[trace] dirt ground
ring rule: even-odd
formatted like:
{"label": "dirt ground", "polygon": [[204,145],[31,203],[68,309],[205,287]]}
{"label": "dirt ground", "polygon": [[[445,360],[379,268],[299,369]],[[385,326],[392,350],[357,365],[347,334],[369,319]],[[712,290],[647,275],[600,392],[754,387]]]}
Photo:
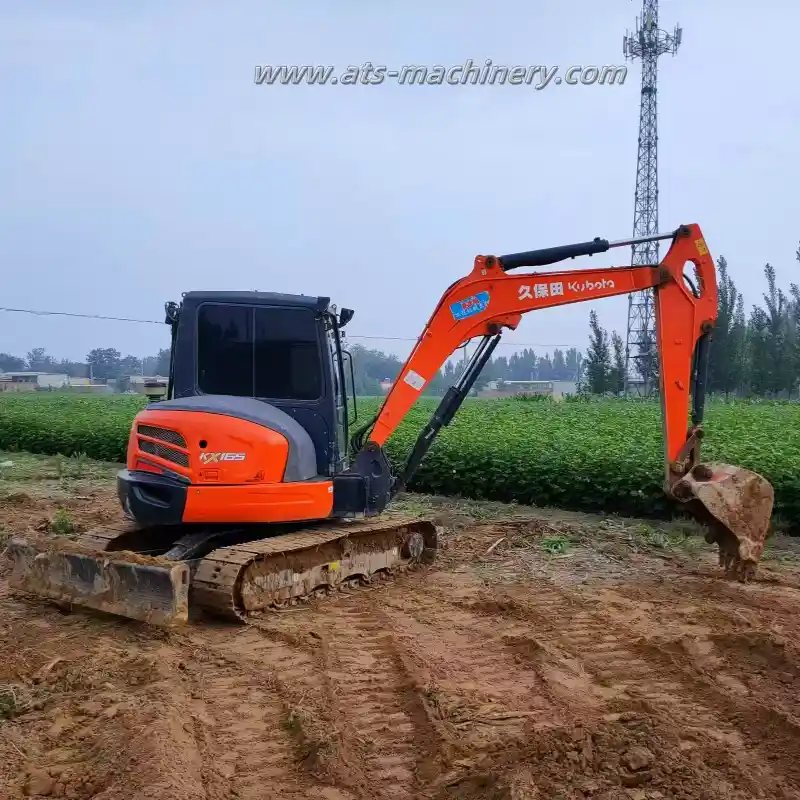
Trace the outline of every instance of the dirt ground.
{"label": "dirt ground", "polygon": [[[14,597],[0,576],[0,799],[33,796],[132,800],[164,798],[220,800],[417,798],[474,800],[716,798],[800,798],[800,546],[778,535],[771,540],[755,582],[744,586],[721,577],[714,554],[690,524],[668,526],[510,506],[415,498],[402,501],[408,509],[431,509],[445,525],[445,545],[435,566],[312,605],[269,614],[245,626],[211,623],[170,632],[107,616],[58,609],[38,600]],[[0,453],[0,538],[32,528],[63,534],[118,518],[110,465]]]}

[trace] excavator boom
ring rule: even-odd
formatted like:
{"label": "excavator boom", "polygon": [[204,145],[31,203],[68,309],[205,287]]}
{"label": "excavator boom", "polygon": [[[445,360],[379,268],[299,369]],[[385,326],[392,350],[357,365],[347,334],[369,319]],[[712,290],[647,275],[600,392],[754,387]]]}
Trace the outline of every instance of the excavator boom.
{"label": "excavator boom", "polygon": [[[455,350],[473,338],[481,338],[487,343],[476,352],[484,364],[488,359],[486,351],[504,328],[516,329],[523,314],[546,308],[655,289],[657,344],[664,398],[665,446],[669,462],[675,459],[685,444],[694,353],[698,342],[712,332],[717,314],[717,290],[714,266],[698,226],[692,225],[658,238],[672,238],[672,245],[660,265],[598,268],[514,275],[510,270],[547,263],[558,258],[560,249],[567,253],[562,258],[629,245],[632,241],[612,243],[599,239],[585,244],[503,256],[477,256],[472,273],[449,287],[431,316],[401,372],[384,401],[373,426],[369,439],[382,446],[395,430],[432,377]],[[699,296],[695,295],[684,280],[684,265],[691,262],[697,272]]]}

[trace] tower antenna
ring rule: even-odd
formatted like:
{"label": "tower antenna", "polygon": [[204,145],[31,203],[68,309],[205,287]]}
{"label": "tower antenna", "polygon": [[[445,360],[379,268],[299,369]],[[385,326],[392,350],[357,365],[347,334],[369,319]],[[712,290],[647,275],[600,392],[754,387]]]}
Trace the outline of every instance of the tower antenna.
{"label": "tower antenna", "polygon": [[[658,232],[657,81],[658,57],[668,53],[676,55],[682,39],[682,30],[677,24],[671,34],[658,28],[658,0],[642,0],[642,16],[636,19],[635,32],[626,31],[623,41],[623,52],[626,60],[642,59],[641,95],[633,229],[633,238],[647,237]],[[658,362],[656,354],[654,305],[652,289],[629,295],[626,341],[625,396],[631,393],[631,373],[633,369],[642,382],[641,395],[652,395],[657,387],[656,371]],[[659,259],[659,241],[651,241],[632,245],[632,265],[656,265]]]}

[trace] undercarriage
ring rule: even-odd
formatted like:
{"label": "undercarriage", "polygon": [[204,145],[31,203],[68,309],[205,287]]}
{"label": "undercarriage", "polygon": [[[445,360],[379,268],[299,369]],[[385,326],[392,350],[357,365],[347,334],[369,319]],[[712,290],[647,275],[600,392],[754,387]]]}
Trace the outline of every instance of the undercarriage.
{"label": "undercarriage", "polygon": [[395,575],[412,567],[433,563],[439,544],[439,529],[429,520],[394,515],[381,518],[287,526],[203,527],[188,531],[185,526],[175,529],[171,540],[169,529],[137,528],[133,523],[92,529],[73,541],[13,538],[6,551],[12,566],[9,582],[14,589],[48,598],[64,605],[76,605],[164,626],[183,624],[203,613],[236,621],[251,615],[325,597],[333,592]]}

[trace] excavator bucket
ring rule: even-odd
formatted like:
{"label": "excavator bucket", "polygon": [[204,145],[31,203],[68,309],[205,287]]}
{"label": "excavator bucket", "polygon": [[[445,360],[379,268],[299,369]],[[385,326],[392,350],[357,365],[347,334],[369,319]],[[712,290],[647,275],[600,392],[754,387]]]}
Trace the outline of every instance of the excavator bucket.
{"label": "excavator bucket", "polygon": [[706,541],[719,546],[719,562],[728,575],[744,582],[752,578],[763,553],[765,541],[769,533],[774,500],[774,489],[767,480],[753,471],[723,463],[703,463],[697,465],[672,486],[671,493],[692,515],[708,527]]}

